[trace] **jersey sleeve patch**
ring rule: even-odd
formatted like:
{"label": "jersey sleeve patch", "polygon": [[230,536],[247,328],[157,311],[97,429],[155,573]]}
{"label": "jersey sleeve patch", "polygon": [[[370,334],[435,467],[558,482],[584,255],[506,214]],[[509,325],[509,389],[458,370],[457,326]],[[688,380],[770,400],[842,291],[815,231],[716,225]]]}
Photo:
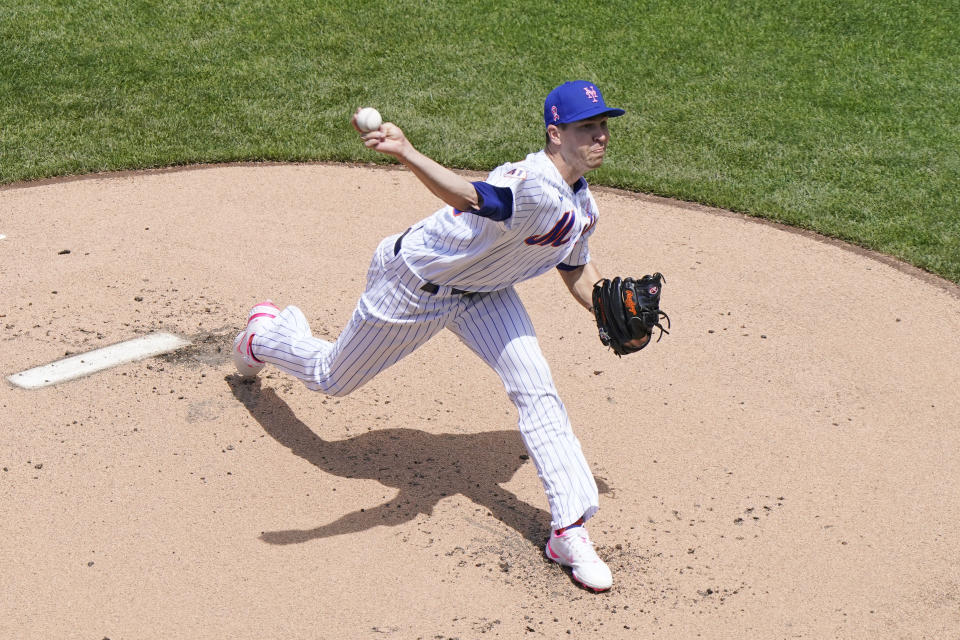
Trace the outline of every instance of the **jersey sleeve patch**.
{"label": "jersey sleeve patch", "polygon": [[480,199],[479,209],[470,212],[476,215],[496,221],[504,221],[513,214],[513,191],[507,187],[498,187],[482,181],[472,182]]}

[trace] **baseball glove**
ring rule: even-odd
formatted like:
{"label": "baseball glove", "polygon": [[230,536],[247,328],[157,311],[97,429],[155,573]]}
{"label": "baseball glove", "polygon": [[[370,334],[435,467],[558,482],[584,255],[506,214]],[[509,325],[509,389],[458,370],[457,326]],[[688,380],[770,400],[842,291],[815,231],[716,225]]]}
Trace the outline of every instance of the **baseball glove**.
{"label": "baseball glove", "polygon": [[[660,272],[637,279],[616,277],[612,280],[603,279],[594,284],[592,294],[593,310],[599,332],[599,337],[604,346],[608,346],[619,356],[629,354],[644,348],[650,341],[654,327],[661,330],[657,341],[662,338],[663,333],[670,333],[661,323],[661,318],[665,319],[669,328],[671,319],[659,307],[661,290],[664,279]],[[640,339],[648,337],[640,346],[628,345],[631,340]]]}

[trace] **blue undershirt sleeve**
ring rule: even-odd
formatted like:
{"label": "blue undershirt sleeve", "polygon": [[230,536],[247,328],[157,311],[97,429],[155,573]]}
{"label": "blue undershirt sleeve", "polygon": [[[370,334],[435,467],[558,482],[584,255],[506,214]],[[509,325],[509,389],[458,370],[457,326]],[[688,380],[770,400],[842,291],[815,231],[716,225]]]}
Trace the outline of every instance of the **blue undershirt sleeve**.
{"label": "blue undershirt sleeve", "polygon": [[468,212],[470,213],[496,221],[502,221],[507,219],[513,214],[513,193],[511,189],[506,187],[497,187],[482,181],[472,182],[479,197],[479,209]]}

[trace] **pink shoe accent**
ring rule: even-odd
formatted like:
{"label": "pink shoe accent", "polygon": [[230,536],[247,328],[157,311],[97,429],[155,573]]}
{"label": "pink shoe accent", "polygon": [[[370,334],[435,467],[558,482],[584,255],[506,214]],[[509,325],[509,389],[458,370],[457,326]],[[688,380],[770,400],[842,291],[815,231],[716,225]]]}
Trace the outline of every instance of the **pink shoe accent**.
{"label": "pink shoe accent", "polygon": [[250,309],[245,329],[235,338],[233,358],[235,367],[240,375],[247,378],[256,376],[266,363],[253,354],[253,340],[258,330],[262,329],[261,325],[268,320],[276,318],[279,313],[279,308],[271,301],[267,300],[256,305]]}
{"label": "pink shoe accent", "polygon": [[247,345],[247,354],[255,361],[259,363],[263,364],[263,361],[259,359],[253,354],[252,349],[252,342],[255,334],[250,334]]}
{"label": "pink shoe accent", "polygon": [[[264,364],[264,362],[256,357],[253,353],[252,348],[252,343],[255,333],[249,333],[246,347],[248,356],[257,363]],[[259,318],[276,318],[276,314],[273,314],[263,311],[256,313],[251,313],[248,319],[247,328],[255,320]],[[279,309],[272,301],[266,300],[254,306],[252,311],[262,307],[270,307],[278,311]]]}
{"label": "pink shoe accent", "polygon": [[549,554],[551,558],[555,560],[560,559],[560,556],[553,551],[552,546],[551,546],[549,541],[548,540],[547,546],[548,556]]}

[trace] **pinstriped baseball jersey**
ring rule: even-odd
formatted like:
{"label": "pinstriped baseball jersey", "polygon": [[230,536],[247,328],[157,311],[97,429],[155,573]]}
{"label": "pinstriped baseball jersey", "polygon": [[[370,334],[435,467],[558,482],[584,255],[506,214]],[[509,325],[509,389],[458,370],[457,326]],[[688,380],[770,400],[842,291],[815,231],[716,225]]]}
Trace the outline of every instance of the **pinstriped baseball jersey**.
{"label": "pinstriped baseball jersey", "polygon": [[401,255],[411,270],[424,281],[471,291],[491,291],[507,287],[545,272],[560,265],[579,266],[589,262],[588,238],[594,230],[598,215],[596,204],[583,177],[572,187],[565,182],[552,161],[542,151],[528,155],[522,162],[504,164],[490,172],[486,182],[496,188],[509,189],[510,210],[502,220],[445,206],[412,228],[403,241]]}

